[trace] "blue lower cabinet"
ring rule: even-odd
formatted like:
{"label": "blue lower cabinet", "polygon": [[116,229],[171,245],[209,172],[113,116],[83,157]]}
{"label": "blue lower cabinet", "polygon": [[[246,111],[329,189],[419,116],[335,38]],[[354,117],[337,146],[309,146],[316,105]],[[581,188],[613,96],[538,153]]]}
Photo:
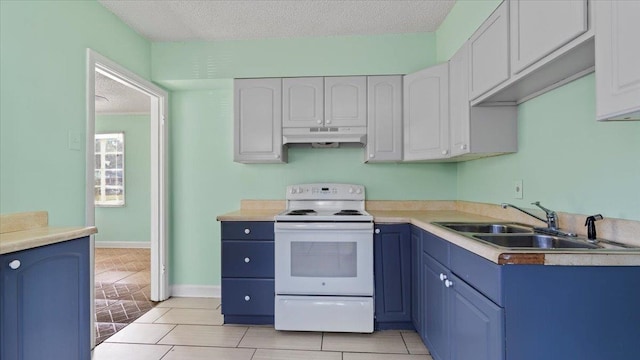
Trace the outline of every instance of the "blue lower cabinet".
{"label": "blue lower cabinet", "polygon": [[274,282],[274,241],[273,222],[222,222],[222,253],[221,270],[222,278],[221,301],[222,305],[221,309],[225,324],[274,324],[274,316],[275,291]]}
{"label": "blue lower cabinet", "polygon": [[411,314],[411,245],[410,226],[406,224],[400,224],[386,225],[376,224],[374,233],[374,263],[375,285],[375,313],[377,329],[413,329]]}
{"label": "blue lower cabinet", "polygon": [[410,237],[411,235],[411,312],[412,322],[415,330],[421,333],[422,323],[422,291],[421,270],[420,268],[422,252],[422,230],[411,224]]}
{"label": "blue lower cabinet", "polygon": [[89,237],[77,239],[17,252],[0,255],[0,358],[10,360],[67,359],[90,360],[91,317],[90,294]]}

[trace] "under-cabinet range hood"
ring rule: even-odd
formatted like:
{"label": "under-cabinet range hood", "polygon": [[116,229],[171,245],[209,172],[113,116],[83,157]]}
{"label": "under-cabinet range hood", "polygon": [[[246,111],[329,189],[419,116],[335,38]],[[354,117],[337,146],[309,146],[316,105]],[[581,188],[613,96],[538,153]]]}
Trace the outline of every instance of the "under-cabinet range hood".
{"label": "under-cabinet range hood", "polygon": [[365,126],[360,127],[356,126],[352,127],[319,127],[283,128],[283,144],[311,144],[352,143],[366,145],[367,139],[367,130]]}

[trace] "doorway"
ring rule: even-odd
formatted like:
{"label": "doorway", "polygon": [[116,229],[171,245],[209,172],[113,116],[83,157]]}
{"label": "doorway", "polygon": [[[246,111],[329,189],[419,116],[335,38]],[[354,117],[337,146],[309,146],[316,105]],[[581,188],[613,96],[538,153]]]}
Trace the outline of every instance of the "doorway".
{"label": "doorway", "polygon": [[[86,224],[92,226],[96,224],[96,191],[102,191],[101,199],[112,205],[121,201],[126,204],[126,187],[118,178],[117,172],[113,168],[109,168],[110,180],[101,179],[102,183],[96,186],[96,172],[97,168],[96,151],[96,99],[98,99],[96,91],[96,77],[104,77],[148,97],[149,101],[149,145],[150,153],[148,185],[149,195],[149,221],[148,228],[150,263],[150,300],[161,301],[169,297],[167,260],[168,256],[167,235],[167,198],[166,194],[167,156],[167,131],[168,93],[155,85],[91,49],[87,49],[87,86],[86,90],[87,100],[86,179]],[[95,264],[95,236],[92,236],[91,247],[91,270],[92,288],[94,288]],[[114,161],[118,155],[110,153],[109,156],[115,156],[107,161]],[[95,314],[95,303],[92,297],[92,313]],[[95,344],[94,337],[91,344]]]}

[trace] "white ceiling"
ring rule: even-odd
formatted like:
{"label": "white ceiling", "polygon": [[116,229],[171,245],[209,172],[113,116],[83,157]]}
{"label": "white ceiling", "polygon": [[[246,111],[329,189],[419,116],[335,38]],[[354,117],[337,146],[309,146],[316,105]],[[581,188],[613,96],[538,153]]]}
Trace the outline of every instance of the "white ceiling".
{"label": "white ceiling", "polygon": [[204,41],[242,39],[291,38],[345,35],[372,35],[376,34],[430,32],[435,31],[455,4],[454,0],[210,0],[97,0],[141,35],[152,41]]}
{"label": "white ceiling", "polygon": [[101,74],[96,72],[95,87],[96,100],[95,103],[95,109],[97,114],[148,114],[150,111],[150,97],[142,92],[131,88]]}

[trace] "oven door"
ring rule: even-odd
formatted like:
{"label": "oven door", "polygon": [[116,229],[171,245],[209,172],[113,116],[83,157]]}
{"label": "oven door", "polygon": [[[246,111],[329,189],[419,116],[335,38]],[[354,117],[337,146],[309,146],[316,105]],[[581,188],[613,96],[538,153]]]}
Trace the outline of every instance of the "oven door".
{"label": "oven door", "polygon": [[373,273],[373,223],[328,222],[324,223],[288,222],[275,224],[275,290],[277,295],[327,295],[372,296],[374,288]]}

